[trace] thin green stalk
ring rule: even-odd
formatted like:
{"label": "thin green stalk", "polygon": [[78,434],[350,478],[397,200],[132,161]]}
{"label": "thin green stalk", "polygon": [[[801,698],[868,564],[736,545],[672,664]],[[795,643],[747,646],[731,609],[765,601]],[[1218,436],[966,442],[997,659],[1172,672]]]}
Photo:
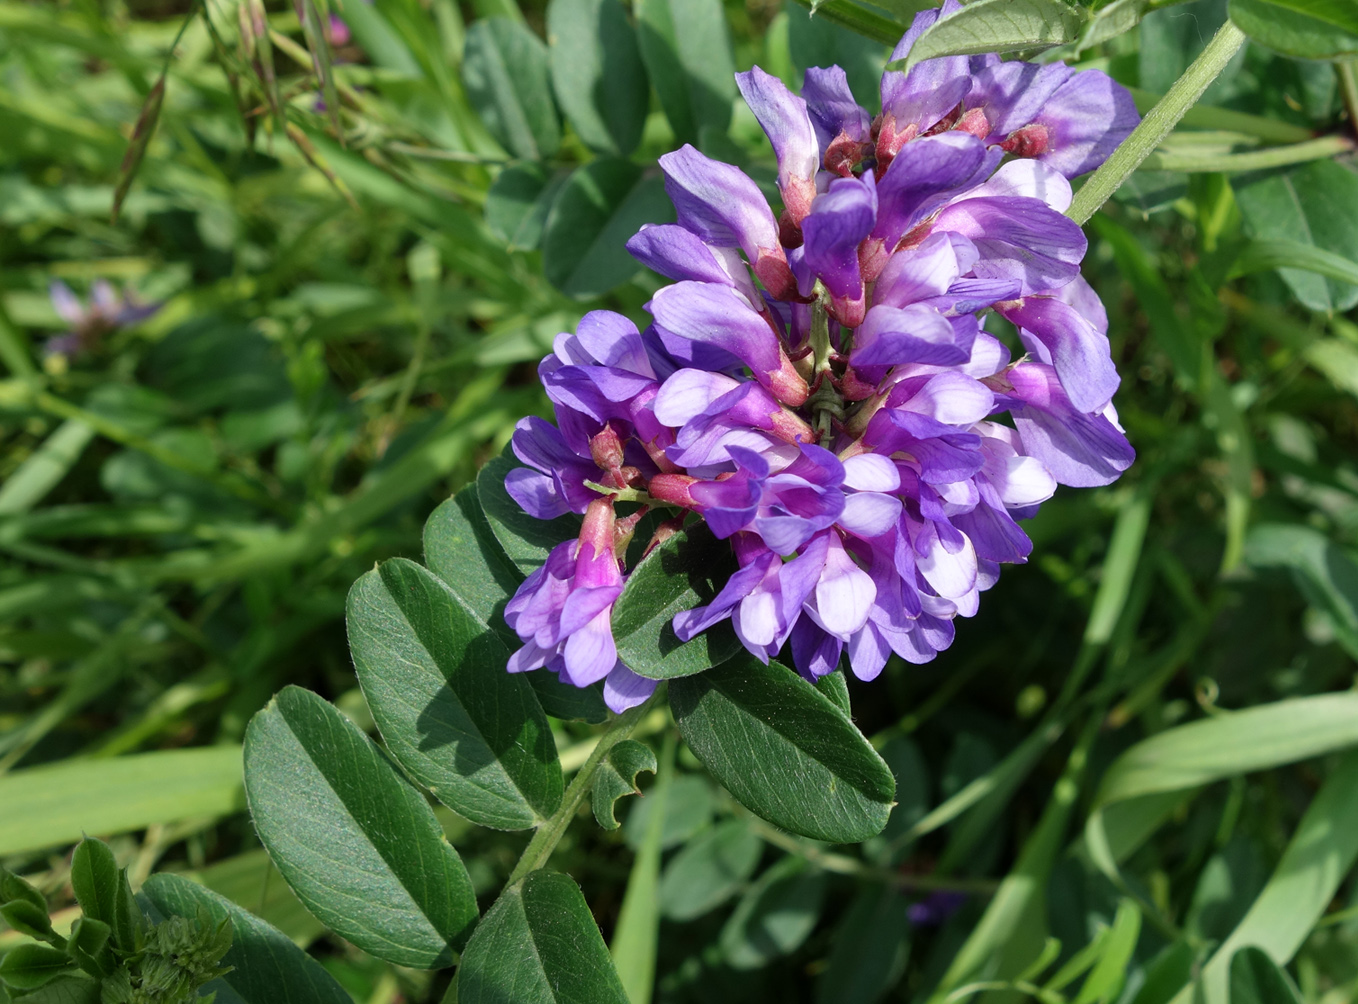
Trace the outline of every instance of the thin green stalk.
{"label": "thin green stalk", "polygon": [[1343,136],[1327,136],[1299,143],[1262,150],[1237,153],[1217,153],[1201,154],[1174,152],[1153,152],[1141,163],[1144,169],[1197,173],[1234,172],[1253,171],[1323,159],[1355,151],[1355,141]]}
{"label": "thin green stalk", "polygon": [[1335,64],[1342,98],[1348,115],[1350,131],[1358,138],[1358,57],[1340,61]]}
{"label": "thin green stalk", "polygon": [[850,856],[826,851],[819,846],[802,840],[754,817],[749,817],[749,824],[752,830],[767,843],[804,858],[809,862],[827,871],[888,885],[904,890],[921,892],[952,891],[978,895],[991,895],[999,887],[995,880],[951,877],[936,875],[911,875],[892,869],[874,867]]}
{"label": "thin green stalk", "polygon": [[650,700],[621,714],[612,722],[570,784],[557,811],[539,827],[523,852],[506,884],[512,885],[533,871],[544,866],[575,815],[580,805],[591,790],[594,776],[600,764],[614,746],[628,737],[656,699],[654,695]]}
{"label": "thin green stalk", "polygon": [[1229,62],[1247,39],[1244,34],[1228,19],[1199,56],[1105,163],[1092,175],[1075,196],[1066,215],[1082,225],[1110,198],[1113,193],[1159,145]]}
{"label": "thin green stalk", "polygon": [[[1197,105],[1187,110],[1180,121],[1179,125],[1192,129],[1219,130],[1253,136],[1265,141],[1283,144],[1304,142],[1315,137],[1313,131],[1307,128],[1267,117],[1244,113],[1208,105]],[[1144,114],[1152,110],[1164,95],[1131,87],[1130,92],[1139,112]]]}

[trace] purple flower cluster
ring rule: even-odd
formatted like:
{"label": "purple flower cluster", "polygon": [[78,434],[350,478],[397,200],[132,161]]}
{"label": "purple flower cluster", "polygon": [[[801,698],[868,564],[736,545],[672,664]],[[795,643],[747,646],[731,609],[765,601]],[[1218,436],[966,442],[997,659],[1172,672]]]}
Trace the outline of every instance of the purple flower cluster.
{"label": "purple flower cluster", "polygon": [[[740,567],[710,604],[676,615],[673,630],[685,641],[728,618],[746,649],[766,662],[788,645],[797,669],[811,679],[836,669],[844,653],[858,678],[874,679],[893,652],[912,663],[928,661],[952,642],[955,616],[972,616],[1003,562],[1024,562],[1032,546],[1019,524],[1061,485],[1094,486],[1113,482],[1134,458],[1110,401],[1120,381],[1109,354],[1106,313],[1079,271],[1087,240],[1064,212],[1072,198],[1069,178],[1099,165],[1137,123],[1130,96],[1104,74],[981,57],[937,58],[882,77],[882,114],[873,120],[853,99],[841,68],[808,69],[800,97],[758,67],[736,78],[778,156],[779,218],[748,176],[687,146],[660,159],[678,223],[645,227],[627,244],[634,257],[672,281],[646,304],[654,322],[642,332],[620,314],[593,312],[558,342],[539,370],[558,422],[521,421],[512,444],[525,465],[507,479],[508,492],[537,518],[584,513],[581,538],[561,544],[508,604],[507,619],[523,640],[510,671],[547,667],[580,687],[603,679],[608,704],[618,711],[644,700],[656,686],[619,662],[608,619],[625,580],[619,559],[639,515],[618,519],[612,507],[619,498],[700,514],[717,537],[730,540]],[[992,313],[1017,328],[1021,356],[982,326]],[[892,56],[901,59],[940,11],[918,15]]]}

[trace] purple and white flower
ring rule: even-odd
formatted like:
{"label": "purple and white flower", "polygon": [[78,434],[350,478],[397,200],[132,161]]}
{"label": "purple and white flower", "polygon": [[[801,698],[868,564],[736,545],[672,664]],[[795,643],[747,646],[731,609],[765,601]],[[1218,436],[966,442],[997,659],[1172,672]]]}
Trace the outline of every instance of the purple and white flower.
{"label": "purple and white flower", "polygon": [[[1130,96],[1103,73],[977,56],[928,60],[882,77],[882,113],[874,118],[854,101],[840,67],[808,70],[800,96],[757,67],[736,80],[774,149],[783,206],[777,214],[745,173],[687,146],[660,159],[678,223],[643,228],[627,245],[638,260],[672,280],[645,305],[654,322],[642,332],[621,316],[595,311],[539,368],[558,423],[526,418],[514,436],[514,450],[527,466],[510,474],[506,488],[535,517],[584,513],[581,537],[558,546],[511,600],[505,616],[524,642],[510,671],[547,667],[580,687],[605,679],[605,696],[616,711],[644,700],[655,687],[619,662],[609,619],[626,577],[617,557],[616,497],[699,516],[732,547],[738,567],[711,602],[674,616],[674,632],[685,641],[727,620],[748,652],[766,662],[788,649],[798,671],[813,679],[846,663],[864,681],[876,677],[893,654],[912,664],[929,661],[953,641],[956,617],[971,617],[1004,563],[1023,563],[1033,547],[1020,524],[1062,485],[1108,485],[1134,460],[1111,401],[1120,381],[1109,351],[1106,313],[1078,272],[1088,244],[1080,228],[1063,214],[1072,200],[1069,178],[1097,167],[1137,123]],[[918,16],[892,56],[903,59],[924,29],[959,6],[952,0]],[[994,316],[1018,330],[1012,345],[997,337]]]}

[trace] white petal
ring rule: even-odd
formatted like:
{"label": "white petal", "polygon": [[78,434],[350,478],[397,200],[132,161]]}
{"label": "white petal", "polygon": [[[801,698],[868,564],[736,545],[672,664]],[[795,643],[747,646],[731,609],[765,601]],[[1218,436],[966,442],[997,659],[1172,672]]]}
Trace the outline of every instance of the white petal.
{"label": "white petal", "polygon": [[964,538],[963,547],[955,554],[949,553],[937,536],[931,534],[931,544],[926,555],[916,554],[917,567],[931,587],[943,597],[956,601],[974,590],[976,581],[977,565],[974,548],[969,538]]}
{"label": "white petal", "polygon": [[900,487],[900,476],[895,464],[888,458],[875,454],[860,454],[843,461],[845,473],[844,485],[857,491],[884,492],[894,491]]}
{"label": "white petal", "polygon": [[851,533],[864,538],[876,537],[886,533],[896,526],[902,510],[901,500],[889,495],[875,492],[860,492],[846,496],[845,507],[837,522]]}
{"label": "white petal", "polygon": [[661,387],[653,403],[653,409],[658,419],[667,426],[680,427],[701,413],[716,399],[739,386],[738,381],[723,375],[689,368],[679,370],[670,376]]}
{"label": "white petal", "polygon": [[870,576],[859,568],[837,539],[832,539],[825,567],[815,589],[817,620],[826,631],[845,641],[866,623],[872,604],[876,597],[876,588]]}

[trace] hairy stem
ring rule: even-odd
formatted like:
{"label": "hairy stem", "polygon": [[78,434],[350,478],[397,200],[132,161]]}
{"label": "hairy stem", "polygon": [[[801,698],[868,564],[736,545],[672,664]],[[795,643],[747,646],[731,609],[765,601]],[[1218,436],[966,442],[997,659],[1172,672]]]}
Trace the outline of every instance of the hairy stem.
{"label": "hairy stem", "polygon": [[556,812],[539,827],[523,852],[506,884],[512,885],[533,871],[545,865],[576,813],[581,803],[591,790],[594,776],[600,764],[611,749],[630,734],[655,701],[654,695],[650,700],[625,712],[614,719],[568,787]]}
{"label": "hairy stem", "polygon": [[1246,36],[1229,19],[1198,57],[1128,137],[1087,181],[1075,196],[1066,215],[1082,225],[1104,204],[1113,193],[1163,140],[1219,74],[1244,43]]}

